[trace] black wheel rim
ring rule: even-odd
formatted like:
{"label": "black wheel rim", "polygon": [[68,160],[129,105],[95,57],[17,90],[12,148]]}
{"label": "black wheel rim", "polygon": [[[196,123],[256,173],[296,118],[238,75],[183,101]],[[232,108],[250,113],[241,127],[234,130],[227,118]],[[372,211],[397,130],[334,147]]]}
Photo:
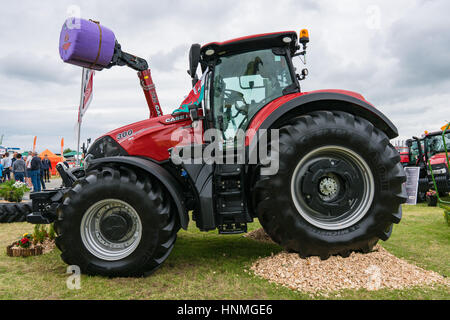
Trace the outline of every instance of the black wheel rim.
{"label": "black wheel rim", "polygon": [[296,208],[300,215],[311,224],[322,229],[333,230],[343,229],[353,225],[363,218],[370,208],[374,195],[374,179],[370,168],[366,162],[359,154],[352,150],[341,146],[326,146],[313,150],[301,158],[293,172],[291,183],[291,195]]}

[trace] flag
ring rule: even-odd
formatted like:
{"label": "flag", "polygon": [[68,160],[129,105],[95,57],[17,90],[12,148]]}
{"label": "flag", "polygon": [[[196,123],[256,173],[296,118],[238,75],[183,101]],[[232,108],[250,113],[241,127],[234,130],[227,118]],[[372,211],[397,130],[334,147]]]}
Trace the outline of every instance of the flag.
{"label": "flag", "polygon": [[32,148],[33,151],[32,152],[34,153],[36,149],[36,144],[37,136],[34,137],[33,146],[33,150]]}
{"label": "flag", "polygon": [[450,123],[448,123],[442,127],[441,128],[442,132],[443,131],[447,129],[448,126],[449,128]]}
{"label": "flag", "polygon": [[82,123],[81,122],[83,117],[92,99],[93,93],[93,81],[94,71],[90,69],[84,68],[82,70],[82,82],[81,86],[82,86],[80,102],[78,117],[78,122]]}
{"label": "flag", "polygon": [[61,141],[61,156],[63,162],[64,160],[63,152],[64,148],[64,138],[62,138]]}
{"label": "flag", "polygon": [[194,105],[200,105],[201,101],[203,100],[204,92],[205,88],[206,76],[209,71],[208,67],[200,79],[197,82],[190,92],[188,96],[184,99],[179,108],[175,109],[172,113],[172,115],[174,115],[178,113],[189,113],[189,106]]}

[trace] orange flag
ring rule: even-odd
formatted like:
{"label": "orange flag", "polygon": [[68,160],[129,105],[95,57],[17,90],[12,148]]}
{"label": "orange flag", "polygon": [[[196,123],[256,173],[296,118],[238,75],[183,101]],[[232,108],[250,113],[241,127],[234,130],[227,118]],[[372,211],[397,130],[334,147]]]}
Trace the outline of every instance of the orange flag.
{"label": "orange flag", "polygon": [[64,148],[64,138],[62,138],[61,141],[61,158],[63,162],[64,160],[63,152]]}
{"label": "orange flag", "polygon": [[34,137],[33,146],[33,150],[32,148],[33,152],[34,153],[36,149],[36,144],[37,136]]}
{"label": "orange flag", "polygon": [[450,123],[445,124],[442,128],[441,126],[441,129],[442,131],[446,130],[446,129],[450,124]]}

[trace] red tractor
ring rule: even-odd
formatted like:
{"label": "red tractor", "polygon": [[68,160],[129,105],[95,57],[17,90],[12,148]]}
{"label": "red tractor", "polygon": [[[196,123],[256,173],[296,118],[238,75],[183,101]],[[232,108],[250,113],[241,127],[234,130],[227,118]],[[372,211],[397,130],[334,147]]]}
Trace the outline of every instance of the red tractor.
{"label": "red tractor", "polygon": [[411,139],[406,140],[406,147],[397,148],[400,154],[403,167],[420,167],[419,176],[417,198],[417,202],[424,202],[426,199],[426,194],[430,187],[430,181],[427,175],[427,162],[425,152],[424,142],[424,138],[419,139],[419,138],[415,136]]}
{"label": "red tractor", "polygon": [[450,131],[444,134],[445,143],[443,139],[443,131],[430,132],[432,133],[425,132],[421,138],[415,137],[406,141],[406,147],[401,147],[397,149],[401,157],[401,162],[404,167],[420,167],[418,187],[418,194],[417,198],[418,202],[422,202],[426,200],[426,194],[430,189],[434,189],[429,163],[430,162],[435,178],[438,191],[441,196],[445,196],[450,190],[450,174],[447,165],[444,143],[450,144]]}
{"label": "red tractor", "polygon": [[[398,135],[396,127],[360,94],[342,90],[301,91],[300,83],[307,75],[306,69],[297,74],[292,59],[304,56],[308,37],[307,31],[303,29],[299,36],[293,31],[253,35],[227,41],[192,45],[189,54],[189,74],[192,79],[193,89],[181,108],[168,115],[162,113],[146,61],[122,51],[116,40],[108,65],[98,65],[103,53],[99,46],[92,58],[72,57],[70,62],[99,70],[116,65],[126,65],[137,71],[150,109],[150,118],[114,130],[97,139],[88,150],[84,167],[71,170],[60,164],[58,168],[64,182],[64,188],[31,194],[34,210],[26,219],[32,223],[54,223],[57,234],[56,242],[65,263],[79,266],[84,273],[111,276],[137,276],[149,274],[160,266],[170,254],[180,228],[186,229],[191,217],[202,232],[217,229],[220,234],[246,233],[247,225],[257,218],[271,238],[287,250],[297,252],[303,257],[315,255],[325,259],[332,255],[348,256],[352,251],[369,252],[379,239],[386,240],[391,236],[393,223],[398,223],[402,217],[401,205],[406,199],[404,188],[405,176],[398,152],[388,141]],[[202,155],[212,146],[227,153],[213,163],[204,160]],[[90,41],[103,48],[107,46],[94,31],[107,36],[107,29],[96,22]],[[83,41],[79,32],[76,39],[63,28],[62,37],[66,49]],[[174,162],[174,154],[192,161]],[[266,158],[258,151],[268,142]],[[210,128],[220,134],[212,138],[206,133]],[[268,160],[279,159],[271,172]],[[237,140],[238,132],[245,132],[242,144]],[[200,80],[196,77],[199,66],[203,74]],[[181,131],[184,143],[180,151],[180,135]],[[87,22],[82,19],[81,32]]]}

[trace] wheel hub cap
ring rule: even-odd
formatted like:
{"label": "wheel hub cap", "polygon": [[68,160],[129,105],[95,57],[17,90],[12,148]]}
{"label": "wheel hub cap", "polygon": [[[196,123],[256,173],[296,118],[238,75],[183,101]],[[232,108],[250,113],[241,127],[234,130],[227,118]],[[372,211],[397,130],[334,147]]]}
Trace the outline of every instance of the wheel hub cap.
{"label": "wheel hub cap", "polygon": [[338,183],[334,178],[326,177],[320,181],[319,187],[319,191],[323,196],[332,198],[337,194],[338,190]]}
{"label": "wheel hub cap", "polygon": [[125,214],[118,213],[120,214],[113,214],[101,220],[100,225],[100,230],[107,240],[113,241],[117,241],[124,237],[127,233],[131,226],[131,225],[127,220]]}

